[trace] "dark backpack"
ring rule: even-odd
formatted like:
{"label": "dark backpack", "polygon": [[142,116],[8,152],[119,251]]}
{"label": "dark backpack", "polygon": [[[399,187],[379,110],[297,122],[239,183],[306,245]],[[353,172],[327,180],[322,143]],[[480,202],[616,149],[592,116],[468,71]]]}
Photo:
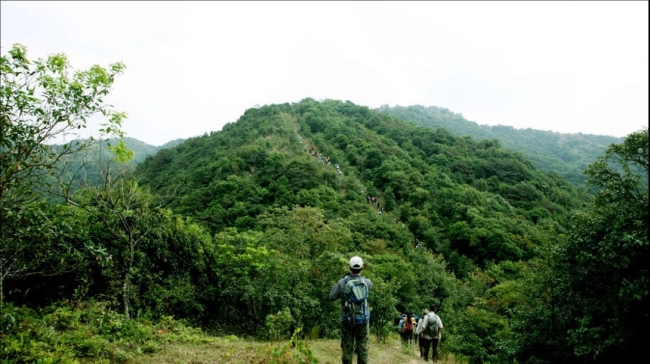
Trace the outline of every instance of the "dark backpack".
{"label": "dark backpack", "polygon": [[427,329],[423,330],[425,334],[433,338],[437,338],[439,333],[440,328],[438,324],[438,320],[436,315],[434,314],[428,314],[425,318],[426,328]]}
{"label": "dark backpack", "polygon": [[347,317],[347,322],[356,325],[368,323],[370,316],[370,311],[367,301],[369,289],[364,279],[359,276],[347,276],[345,282],[346,282],[344,292],[345,298],[344,311]]}

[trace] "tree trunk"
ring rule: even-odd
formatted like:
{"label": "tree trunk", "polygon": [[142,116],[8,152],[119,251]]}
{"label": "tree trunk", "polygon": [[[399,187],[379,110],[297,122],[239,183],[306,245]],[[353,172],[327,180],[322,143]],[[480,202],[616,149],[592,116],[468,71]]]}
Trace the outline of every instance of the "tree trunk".
{"label": "tree trunk", "polygon": [[123,277],[122,292],[122,297],[124,313],[126,315],[127,319],[130,318],[130,313],[129,309],[130,303],[129,296],[130,276],[134,260],[135,243],[130,242],[129,247],[130,245],[129,259],[127,263],[127,266],[124,278]]}
{"label": "tree trunk", "polygon": [[129,303],[128,290],[130,275],[130,265],[127,269],[123,282],[122,289],[122,295],[123,307],[124,313],[128,320],[130,318],[129,307]]}

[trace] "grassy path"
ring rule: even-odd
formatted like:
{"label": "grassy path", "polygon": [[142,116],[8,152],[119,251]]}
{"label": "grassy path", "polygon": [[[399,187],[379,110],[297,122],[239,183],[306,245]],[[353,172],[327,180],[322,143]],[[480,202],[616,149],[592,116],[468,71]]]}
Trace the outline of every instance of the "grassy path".
{"label": "grassy path", "polygon": [[[170,344],[161,351],[152,355],[141,355],[126,362],[132,364],[190,363],[194,364],[223,363],[244,363],[248,364],[259,363],[283,363],[290,364],[303,362],[295,358],[296,356],[304,358],[296,348],[290,348],[286,341],[275,343],[225,339],[221,341],[202,344]],[[424,362],[418,356],[418,346],[402,347],[399,336],[394,334],[384,343],[378,343],[372,336],[369,357],[369,362],[373,364],[411,364]],[[312,340],[303,342],[311,352],[312,357],[322,364],[333,364],[341,362],[340,340]],[[439,363],[460,364],[451,357],[440,358]],[[274,353],[284,352],[277,361],[273,361]]]}

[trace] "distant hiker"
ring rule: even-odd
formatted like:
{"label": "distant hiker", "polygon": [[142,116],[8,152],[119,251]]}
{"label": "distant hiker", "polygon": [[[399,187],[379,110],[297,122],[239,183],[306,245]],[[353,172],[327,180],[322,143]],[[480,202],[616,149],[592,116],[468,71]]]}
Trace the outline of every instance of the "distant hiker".
{"label": "distant hiker", "polygon": [[422,333],[422,329],[423,321],[426,316],[429,312],[426,308],[422,312],[422,316],[418,321],[415,333],[416,338],[417,336],[420,354],[420,358],[423,358],[424,348],[425,344],[424,343],[424,334]]}
{"label": "distant hiker", "polygon": [[429,350],[431,347],[431,358],[436,363],[438,358],[437,353],[437,349],[441,336],[441,332],[444,327],[439,316],[434,313],[436,309],[435,305],[430,305],[428,314],[424,318],[422,325],[422,330],[424,341],[423,359],[428,362]]}
{"label": "distant hiker", "polygon": [[403,320],[401,327],[401,331],[400,333],[402,337],[402,343],[410,345],[413,341],[413,335],[415,328],[414,319],[411,313],[407,313]]}
{"label": "distant hiker", "polygon": [[372,282],[368,279],[359,275],[364,268],[364,264],[362,260],[359,256],[354,256],[349,260],[350,272],[347,274],[333,286],[330,292],[330,299],[335,300],[340,299],[342,307],[341,324],[341,337],[342,359],[342,364],[352,364],[354,349],[356,346],[357,364],[368,364],[369,336],[369,327],[370,311],[367,300],[369,291],[372,286]]}

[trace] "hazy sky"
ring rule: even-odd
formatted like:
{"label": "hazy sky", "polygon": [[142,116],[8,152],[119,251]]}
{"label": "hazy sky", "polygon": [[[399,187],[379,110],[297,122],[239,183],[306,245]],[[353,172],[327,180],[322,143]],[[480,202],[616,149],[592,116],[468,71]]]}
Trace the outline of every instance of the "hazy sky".
{"label": "hazy sky", "polygon": [[186,138],[221,129],[224,124],[236,121],[247,109],[258,105],[298,102],[304,98],[346,100],[375,109],[383,104],[441,106],[480,124],[500,125],[573,133],[625,136],[648,125],[648,31],[648,1],[544,2],[402,2],[32,2],[0,2],[2,55],[16,42],[27,45],[30,60],[64,52],[76,70],[123,61],[128,69],[117,79],[108,102],[129,115],[125,125],[127,135],[157,146],[177,138]]}

